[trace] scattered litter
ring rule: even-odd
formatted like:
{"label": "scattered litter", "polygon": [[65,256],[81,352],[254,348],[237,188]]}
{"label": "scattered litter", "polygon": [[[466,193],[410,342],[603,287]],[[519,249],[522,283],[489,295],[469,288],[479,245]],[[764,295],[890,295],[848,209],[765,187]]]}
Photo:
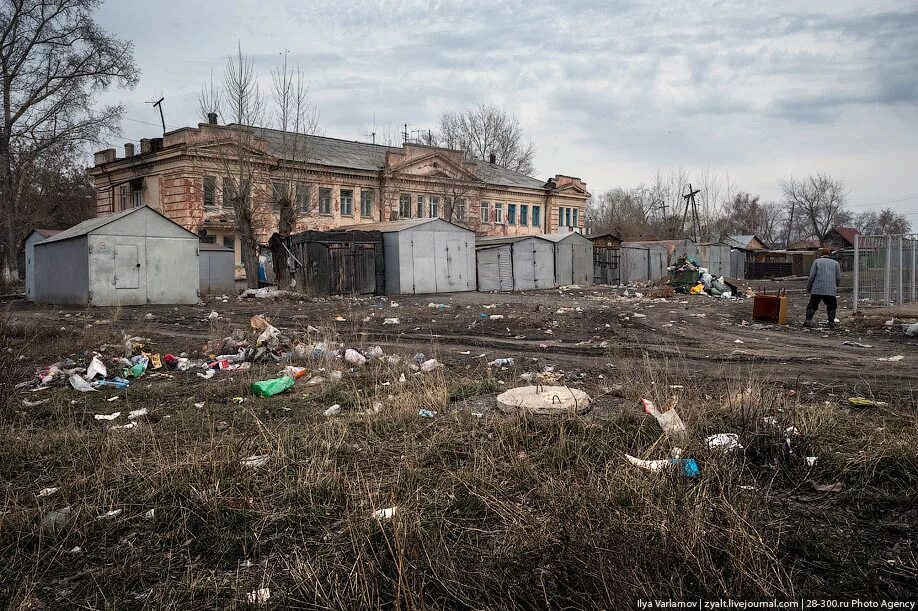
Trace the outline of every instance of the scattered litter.
{"label": "scattered litter", "polygon": [[634,318],[646,318],[648,317],[644,314],[638,313],[633,313],[632,316]]}
{"label": "scattered litter", "polygon": [[219,314],[215,311],[211,311],[209,315],[208,316],[208,320],[215,320],[219,318]]}
{"label": "scattered litter", "polygon": [[426,409],[420,409],[418,413],[418,416],[426,418],[434,418],[437,414],[437,412],[432,410]]}
{"label": "scattered litter", "polygon": [[151,508],[151,509],[147,511],[144,515],[145,519],[153,519],[155,516],[155,508]]}
{"label": "scattered litter", "polygon": [[918,322],[912,324],[907,326],[905,330],[905,334],[910,337],[914,337],[918,336]]}
{"label": "scattered litter", "polygon": [[855,407],[888,407],[889,403],[885,402],[873,400],[862,397],[850,397],[848,400],[849,404]]}
{"label": "scattered litter", "polygon": [[46,497],[55,493],[60,489],[57,487],[46,487],[41,490],[37,493],[37,497],[41,498],[42,497]]}
{"label": "scattered litter", "polygon": [[344,317],[339,315],[337,316],[336,316],[334,320],[340,322],[345,322],[347,319]]}
{"label": "scattered litter", "polygon": [[107,369],[98,356],[93,356],[86,373],[85,379],[89,381],[98,376],[102,378],[107,377]]}
{"label": "scattered litter", "polygon": [[890,357],[880,358],[876,359],[879,361],[886,362],[897,362],[902,360],[905,358],[904,355],[897,355]]}
{"label": "scattered litter", "polygon": [[116,376],[112,378],[104,380],[98,380],[92,383],[94,388],[110,388],[121,389],[128,388],[130,384],[129,381],[121,377]]}
{"label": "scattered litter", "polygon": [[428,308],[441,309],[445,309],[449,307],[447,304],[439,303],[434,303],[432,302],[428,304]]}
{"label": "scattered litter", "polygon": [[[203,401],[199,402],[194,403],[194,406],[199,409],[203,408],[205,406],[205,402]],[[241,399],[241,397],[238,398]]]}
{"label": "scattered litter", "polygon": [[430,359],[421,363],[420,366],[421,371],[426,372],[430,372],[440,366],[440,363],[435,359]]}
{"label": "scattered litter", "polygon": [[653,402],[647,399],[641,399],[643,406],[645,412],[654,416],[665,433],[672,435],[682,435],[686,432],[686,428],[683,422],[675,410],[675,406],[678,401],[673,400],[669,409],[664,412],[660,412],[655,406]]}
{"label": "scattered litter", "polygon": [[246,599],[249,604],[266,604],[272,596],[269,588],[259,588],[246,594]]}
{"label": "scattered litter", "polygon": [[85,392],[96,391],[84,378],[76,374],[72,374],[69,378],[69,382],[72,387],[76,390],[80,392]]}
{"label": "scattered litter", "polygon": [[846,345],[851,346],[862,348],[873,348],[873,345],[866,344],[854,341],[848,340],[844,341],[842,345]]}
{"label": "scattered litter", "polygon": [[145,408],[140,408],[138,409],[129,411],[128,418],[131,420],[147,415],[149,409]]}
{"label": "scattered litter", "polygon": [[712,435],[705,439],[706,444],[709,449],[718,449],[725,452],[733,450],[738,448],[742,450],[742,446],[739,441],[739,435],[735,433],[722,433],[718,434]]}
{"label": "scattered litter", "polygon": [[95,414],[94,419],[102,421],[102,420],[107,421],[111,421],[117,419],[121,415],[120,411],[107,415],[103,414]]}
{"label": "scattered litter", "polygon": [[214,377],[215,373],[215,369],[208,369],[203,372],[197,372],[196,375],[201,378],[205,379],[209,379]]}
{"label": "scattered litter", "polygon": [[35,407],[41,405],[50,401],[50,399],[44,399],[36,401],[31,401],[25,397],[22,401],[22,405],[26,407]]}
{"label": "scattered litter", "polygon": [[270,454],[265,454],[263,455],[253,455],[246,458],[241,461],[243,466],[247,468],[257,469],[263,467],[269,463],[270,459]]}
{"label": "scattered litter", "polygon": [[134,429],[137,425],[135,422],[131,422],[123,425],[114,425],[109,428],[110,431],[116,431]]}
{"label": "scattered litter", "polygon": [[121,514],[124,511],[121,509],[115,509],[107,512],[96,517],[97,520],[108,519],[115,517]]}
{"label": "scattered litter", "polygon": [[811,482],[815,490],[821,492],[837,493],[842,491],[844,488],[844,484],[841,482],[837,482],[833,484],[828,484],[822,485]]}
{"label": "scattered litter", "polygon": [[378,520],[387,520],[392,518],[395,514],[397,507],[395,506],[382,509],[373,512],[372,517]]}
{"label": "scattered litter", "polygon": [[737,339],[733,341],[735,342],[733,343],[738,344],[744,344],[745,342],[743,340]]}
{"label": "scattered litter", "polygon": [[[230,400],[237,404],[241,404],[245,401],[245,397],[234,397]],[[203,402],[202,405],[203,407]]]}
{"label": "scattered litter", "polygon": [[514,362],[514,358],[498,358],[488,363],[489,366],[494,367],[509,367],[513,366]]}
{"label": "scattered litter", "polygon": [[[295,379],[289,376],[282,376],[278,378],[260,381],[256,382],[251,385],[251,389],[254,394],[259,397],[270,397],[284,392],[295,385]],[[237,397],[232,400],[236,401]]]}
{"label": "scattered litter", "polygon": [[806,466],[811,467],[815,466],[818,460],[818,457],[812,456],[806,456],[805,458]]}
{"label": "scattered litter", "polygon": [[340,414],[342,410],[340,404],[334,404],[328,408],[323,412],[324,416],[328,417],[335,416]]}
{"label": "scattered litter", "polygon": [[60,531],[66,524],[70,518],[72,511],[71,507],[67,506],[59,510],[54,510],[50,511],[42,517],[41,524],[43,528],[49,531],[54,532]]}
{"label": "scattered litter", "polygon": [[497,396],[497,401],[507,407],[514,409],[523,409],[535,414],[547,414],[566,413],[585,410],[589,405],[591,400],[588,394],[578,389],[565,386],[552,386],[530,385],[510,389]]}
{"label": "scattered litter", "polygon": [[640,459],[625,453],[626,460],[635,466],[654,472],[658,472],[673,466],[679,466],[682,474],[688,477],[696,477],[700,475],[700,470],[694,458],[684,459],[678,458],[659,460],[646,460]]}
{"label": "scattered litter", "polygon": [[397,317],[389,317],[384,319],[382,324],[385,325],[399,325],[401,320]]}
{"label": "scattered litter", "polygon": [[361,366],[366,363],[366,357],[358,351],[349,348],[345,352],[344,359],[349,363],[356,366]]}
{"label": "scattered litter", "polygon": [[500,320],[504,319],[504,315],[496,314],[494,315],[490,315],[488,318],[491,320]]}
{"label": "scattered litter", "polygon": [[105,400],[108,402],[114,402],[121,399],[120,398],[120,397],[117,395],[115,395]]}

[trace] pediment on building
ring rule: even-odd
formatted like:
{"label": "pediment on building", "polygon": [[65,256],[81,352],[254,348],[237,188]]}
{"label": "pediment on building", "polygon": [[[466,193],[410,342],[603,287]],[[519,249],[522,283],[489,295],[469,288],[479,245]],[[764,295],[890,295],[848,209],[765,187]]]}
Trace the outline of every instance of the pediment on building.
{"label": "pediment on building", "polygon": [[576,194],[585,195],[589,195],[589,191],[576,184],[570,183],[562,186],[556,189],[556,193]]}
{"label": "pediment on building", "polygon": [[423,177],[444,180],[455,180],[475,182],[481,182],[480,178],[475,175],[470,169],[462,166],[468,165],[473,168],[475,164],[458,164],[441,153],[433,152],[422,156],[395,163],[390,166],[390,170],[401,175]]}
{"label": "pediment on building", "polygon": [[213,155],[222,158],[232,158],[238,155],[256,157],[260,157],[266,160],[274,158],[270,154],[258,146],[256,142],[249,143],[245,141],[234,141],[230,139],[217,139],[192,144],[191,147],[195,153],[202,155]]}

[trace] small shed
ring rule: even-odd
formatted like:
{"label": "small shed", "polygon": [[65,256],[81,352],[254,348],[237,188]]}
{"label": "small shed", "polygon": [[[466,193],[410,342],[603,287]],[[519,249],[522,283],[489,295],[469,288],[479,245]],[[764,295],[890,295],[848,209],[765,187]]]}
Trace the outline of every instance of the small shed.
{"label": "small shed", "polygon": [[201,294],[210,293],[226,294],[235,292],[235,255],[233,249],[214,243],[208,243],[200,242],[199,247],[200,256],[199,261],[200,289]]}
{"label": "small shed", "polygon": [[600,284],[618,284],[621,278],[620,261],[622,240],[618,235],[611,233],[605,233],[586,236],[593,244],[594,276],[594,282]]}
{"label": "small shed", "polygon": [[271,239],[270,243],[284,249],[288,267],[294,270],[292,275],[295,290],[312,295],[360,295],[385,294],[385,279],[383,234],[378,231],[305,231],[282,239],[277,233]]}
{"label": "small shed", "polygon": [[60,232],[62,230],[34,229],[27,237],[25,241],[25,257],[24,261],[25,265],[26,297],[28,301],[34,301],[34,245]]}
{"label": "small shed", "polygon": [[754,234],[736,234],[725,237],[724,242],[735,248],[740,248],[747,251],[768,249],[769,247],[767,243],[756,235]]}
{"label": "small shed", "polygon": [[636,242],[623,242],[621,249],[620,269],[621,267],[620,280],[622,284],[651,281],[655,282],[664,278],[667,272],[669,254],[665,246],[655,242],[640,243]]}
{"label": "small shed", "polygon": [[385,288],[386,294],[412,294],[439,293],[475,290],[475,233],[466,228],[435,217],[368,224],[360,224],[338,227],[344,231],[379,231],[383,237]]}
{"label": "small shed", "polygon": [[701,266],[707,269],[712,276],[717,277],[724,276],[729,278],[734,277],[731,273],[731,246],[722,242],[708,242],[697,244],[697,260]]}
{"label": "small shed", "polygon": [[143,206],[85,221],[35,244],[34,251],[34,301],[44,303],[109,306],[151,304],[193,304],[198,302],[200,285],[199,250],[199,237],[149,207]]}
{"label": "small shed", "polygon": [[592,284],[594,272],[593,265],[593,243],[582,234],[575,232],[542,234],[538,237],[554,243],[554,255],[555,263],[554,268],[555,284],[560,286],[571,285],[579,285],[583,286]]}
{"label": "small shed", "polygon": [[531,290],[554,287],[554,243],[543,239],[538,235],[508,237],[479,237],[476,242],[476,253],[479,291],[488,291]]}
{"label": "small shed", "polygon": [[666,261],[663,267],[665,274],[665,268],[676,261],[680,257],[684,256],[686,257],[697,258],[698,254],[697,246],[693,240],[687,238],[676,240],[642,240],[623,243],[635,246],[640,246],[654,248],[662,247],[666,253]]}

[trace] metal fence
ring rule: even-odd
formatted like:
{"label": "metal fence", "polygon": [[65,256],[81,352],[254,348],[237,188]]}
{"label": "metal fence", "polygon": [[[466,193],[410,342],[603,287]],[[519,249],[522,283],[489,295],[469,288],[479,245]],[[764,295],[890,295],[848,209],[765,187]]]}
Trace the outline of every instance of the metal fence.
{"label": "metal fence", "polygon": [[918,258],[918,234],[901,235],[857,236],[854,249],[853,276],[853,307],[856,312],[859,305],[887,305],[909,303],[918,303],[918,283],[916,283],[916,258]]}

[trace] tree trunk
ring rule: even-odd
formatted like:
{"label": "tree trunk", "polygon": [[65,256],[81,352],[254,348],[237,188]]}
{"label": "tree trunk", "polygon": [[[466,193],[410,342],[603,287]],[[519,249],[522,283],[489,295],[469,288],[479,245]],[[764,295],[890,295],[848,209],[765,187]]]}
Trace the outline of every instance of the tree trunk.
{"label": "tree trunk", "polygon": [[0,273],[4,282],[18,282],[18,262],[17,258],[18,240],[18,228],[15,220],[16,214],[15,190],[13,184],[12,161],[10,157],[10,146],[8,137],[2,137],[0,141],[0,217],[2,225],[2,242],[5,246],[0,257]]}
{"label": "tree trunk", "polygon": [[273,266],[275,277],[275,283],[277,287],[283,290],[288,290],[291,286],[291,276],[289,266],[289,257],[285,243],[285,237],[276,232],[269,241],[269,245],[272,253]]}
{"label": "tree trunk", "polygon": [[259,281],[258,272],[259,264],[258,259],[257,244],[252,227],[247,223],[243,222],[239,224],[241,254],[243,265],[245,269],[247,288],[258,288]]}

